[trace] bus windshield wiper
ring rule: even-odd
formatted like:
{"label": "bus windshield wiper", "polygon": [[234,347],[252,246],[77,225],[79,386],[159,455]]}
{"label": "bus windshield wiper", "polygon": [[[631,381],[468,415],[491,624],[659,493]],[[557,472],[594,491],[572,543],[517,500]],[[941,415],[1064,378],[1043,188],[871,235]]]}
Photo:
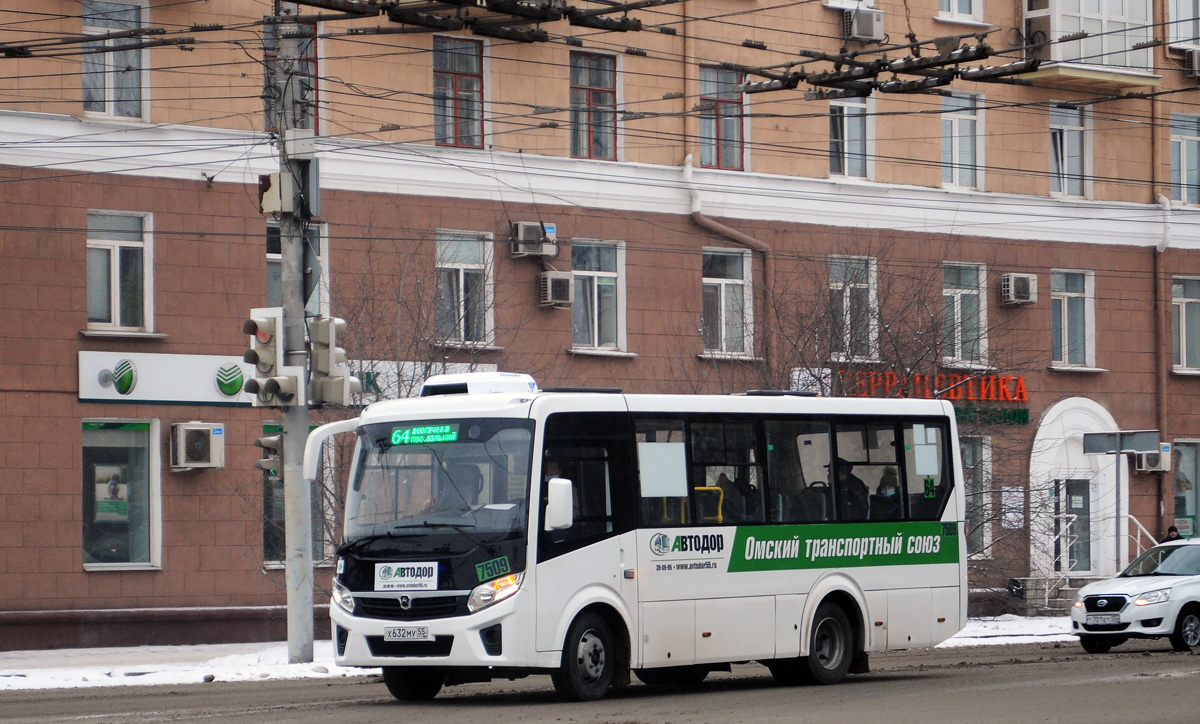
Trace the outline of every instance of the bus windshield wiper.
{"label": "bus windshield wiper", "polygon": [[470,525],[425,521],[420,524],[405,527],[423,527],[432,529],[437,528],[449,528],[454,530],[477,545],[483,547],[489,554],[494,555],[496,552],[495,546],[470,531],[476,527],[472,524]]}
{"label": "bus windshield wiper", "polygon": [[410,526],[394,526],[394,527],[382,533],[371,534],[346,542],[339,546],[336,551],[336,555],[341,556],[350,552],[358,552],[376,540],[398,538],[403,536],[397,535],[394,531]]}

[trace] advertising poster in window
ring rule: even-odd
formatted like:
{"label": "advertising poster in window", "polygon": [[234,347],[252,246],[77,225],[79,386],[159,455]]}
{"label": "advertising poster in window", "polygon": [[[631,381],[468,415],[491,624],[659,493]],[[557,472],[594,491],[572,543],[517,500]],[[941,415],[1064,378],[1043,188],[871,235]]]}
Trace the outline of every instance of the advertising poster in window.
{"label": "advertising poster in window", "polygon": [[97,465],[94,469],[95,507],[95,521],[128,522],[128,490],[126,466],[112,465]]}

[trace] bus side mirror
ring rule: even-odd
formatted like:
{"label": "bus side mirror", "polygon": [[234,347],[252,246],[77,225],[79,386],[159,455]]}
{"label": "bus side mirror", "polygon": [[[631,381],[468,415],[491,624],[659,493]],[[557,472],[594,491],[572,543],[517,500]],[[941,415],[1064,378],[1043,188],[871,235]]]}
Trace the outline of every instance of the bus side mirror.
{"label": "bus side mirror", "polygon": [[569,528],[573,525],[573,488],[570,480],[556,477],[547,481],[547,503],[545,511],[544,529],[548,531],[559,530]]}

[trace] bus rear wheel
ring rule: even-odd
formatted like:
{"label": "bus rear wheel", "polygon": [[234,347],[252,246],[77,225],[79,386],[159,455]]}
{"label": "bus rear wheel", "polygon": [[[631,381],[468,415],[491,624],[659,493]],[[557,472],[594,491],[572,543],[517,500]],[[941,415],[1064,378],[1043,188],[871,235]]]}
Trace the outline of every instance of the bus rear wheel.
{"label": "bus rear wheel", "polygon": [[573,621],[568,631],[563,650],[561,667],[550,674],[553,684],[560,696],[571,701],[593,701],[604,697],[612,684],[616,667],[616,649],[610,627],[604,619],[595,613],[585,611]]}
{"label": "bus rear wheel", "polygon": [[803,679],[810,683],[828,685],[840,683],[848,673],[853,657],[853,637],[849,619],[843,609],[835,603],[823,602],[818,606],[811,629],[809,647],[809,654],[799,668]]}
{"label": "bus rear wheel", "polygon": [[385,685],[394,698],[401,701],[424,701],[433,699],[440,691],[444,683],[445,677],[443,672],[428,669],[404,667],[383,667],[383,677]]}

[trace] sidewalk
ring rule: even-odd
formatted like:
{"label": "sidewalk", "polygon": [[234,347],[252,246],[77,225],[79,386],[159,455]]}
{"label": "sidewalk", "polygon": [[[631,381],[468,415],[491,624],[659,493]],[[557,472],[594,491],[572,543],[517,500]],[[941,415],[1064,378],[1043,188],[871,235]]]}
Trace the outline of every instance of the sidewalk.
{"label": "sidewalk", "polygon": [[[314,642],[314,662],[304,664],[288,664],[287,644],[283,642],[181,646],[157,646],[0,652],[0,691],[8,690],[199,683],[207,681],[241,681],[267,679],[331,678],[377,674],[378,670],[334,666],[331,643],[325,640]],[[995,618],[969,620],[965,629],[939,647],[1029,643],[1047,641],[1074,641],[1068,617],[1030,618],[1003,616]]]}

